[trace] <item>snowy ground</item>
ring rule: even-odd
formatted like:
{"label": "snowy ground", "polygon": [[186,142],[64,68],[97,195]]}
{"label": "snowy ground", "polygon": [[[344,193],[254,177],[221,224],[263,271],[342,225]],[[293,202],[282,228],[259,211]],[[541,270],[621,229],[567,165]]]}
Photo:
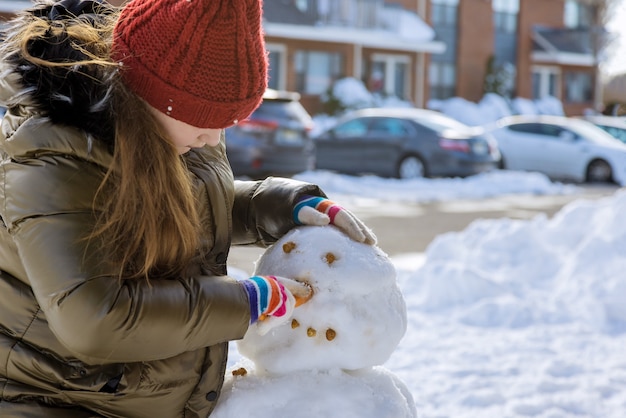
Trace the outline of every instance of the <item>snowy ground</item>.
{"label": "snowy ground", "polygon": [[356,177],[318,170],[294,175],[295,179],[317,184],[334,200],[351,207],[368,205],[368,201],[377,203],[386,202],[421,203],[469,199],[473,200],[506,195],[548,195],[577,193],[579,189],[577,185],[551,182],[546,176],[540,173],[532,173],[502,170],[488,172],[465,178],[445,178],[404,180],[371,176]]}
{"label": "snowy ground", "polygon": [[[543,418],[576,417],[620,418],[626,417],[626,238],[626,192],[619,190],[612,196],[595,201],[578,200],[568,205],[550,220],[542,216],[526,221],[506,219],[476,221],[463,232],[439,235],[423,254],[409,254],[393,258],[408,311],[408,330],[384,367],[404,381],[413,396],[419,417],[539,417]],[[363,196],[379,198],[383,202],[432,193],[431,200],[478,197],[512,193],[571,193],[574,187],[551,183],[541,176],[506,173],[499,173],[461,180],[426,180],[415,193],[409,193],[396,182],[379,183],[380,179],[333,176],[326,173],[304,173],[303,179],[321,184],[333,200],[352,198],[351,205],[359,204]],[[337,379],[335,390],[325,390],[326,403],[342,403],[342,379]],[[282,397],[295,395],[303,389],[292,386],[275,395]],[[233,344],[230,366],[244,361]],[[312,397],[319,392],[310,387]]]}

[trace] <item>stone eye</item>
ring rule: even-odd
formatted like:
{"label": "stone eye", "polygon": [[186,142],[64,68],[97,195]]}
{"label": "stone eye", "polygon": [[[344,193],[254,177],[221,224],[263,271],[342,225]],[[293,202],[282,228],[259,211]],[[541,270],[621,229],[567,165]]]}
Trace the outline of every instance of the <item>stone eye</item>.
{"label": "stone eye", "polygon": [[332,265],[337,259],[337,258],[334,254],[329,252],[324,257],[325,262],[329,265]]}

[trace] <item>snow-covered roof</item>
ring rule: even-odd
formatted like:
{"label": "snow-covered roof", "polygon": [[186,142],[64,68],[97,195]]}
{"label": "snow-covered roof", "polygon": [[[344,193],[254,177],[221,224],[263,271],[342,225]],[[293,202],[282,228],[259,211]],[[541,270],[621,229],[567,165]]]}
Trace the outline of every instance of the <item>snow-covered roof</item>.
{"label": "snow-covered roof", "polygon": [[363,22],[350,24],[345,22],[341,24],[331,19],[324,24],[312,15],[303,13],[293,6],[283,5],[278,6],[275,2],[265,2],[264,7],[264,29],[266,35],[290,39],[353,44],[359,46],[404,51],[434,53],[443,53],[446,47],[445,43],[436,39],[435,31],[414,12],[398,7],[394,7],[387,5],[381,9],[376,21],[368,26]]}
{"label": "snow-covered roof", "polygon": [[591,45],[591,37],[588,30],[556,28],[550,28],[539,26],[535,26],[532,33],[533,47],[532,58],[534,62],[549,63],[569,65],[594,66],[595,62]]}
{"label": "snow-covered roof", "polygon": [[441,53],[445,51],[445,45],[442,41],[424,39],[420,40],[382,29],[364,29],[344,27],[318,26],[310,26],[268,22],[264,22],[265,35],[293,39],[327,42],[336,42],[353,44],[365,47],[388,49],[405,51],[435,53]]}

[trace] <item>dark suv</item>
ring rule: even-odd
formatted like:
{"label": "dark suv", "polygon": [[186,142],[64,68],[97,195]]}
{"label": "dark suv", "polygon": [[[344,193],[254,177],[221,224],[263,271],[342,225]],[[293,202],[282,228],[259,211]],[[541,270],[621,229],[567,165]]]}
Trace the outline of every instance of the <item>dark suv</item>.
{"label": "dark suv", "polygon": [[313,124],[311,117],[300,103],[300,94],[293,92],[279,91],[268,89],[264,95],[262,103],[249,118],[226,130],[226,145],[227,155],[235,176],[245,176],[255,178],[262,178],[269,175],[287,176],[314,169],[315,163],[315,153],[314,144],[309,134]]}

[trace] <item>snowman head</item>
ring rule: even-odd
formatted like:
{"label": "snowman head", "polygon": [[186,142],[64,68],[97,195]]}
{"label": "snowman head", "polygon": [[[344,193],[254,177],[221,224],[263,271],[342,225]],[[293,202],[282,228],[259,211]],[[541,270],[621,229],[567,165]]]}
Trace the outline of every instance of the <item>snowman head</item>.
{"label": "snowman head", "polygon": [[281,276],[308,283],[314,289],[314,296],[310,301],[296,309],[291,322],[273,329],[265,335],[260,335],[253,325],[238,345],[239,352],[253,361],[259,369],[278,374],[302,370],[358,369],[383,364],[393,352],[406,330],[406,307],[396,282],[395,268],[386,254],[377,247],[353,241],[333,226],[304,226],[292,230],[266,251],[257,262],[255,274]]}

